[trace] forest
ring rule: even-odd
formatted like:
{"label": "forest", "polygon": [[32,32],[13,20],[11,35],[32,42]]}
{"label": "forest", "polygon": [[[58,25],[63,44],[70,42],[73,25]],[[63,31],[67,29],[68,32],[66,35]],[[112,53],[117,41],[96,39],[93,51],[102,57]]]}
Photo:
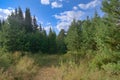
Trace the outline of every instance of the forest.
{"label": "forest", "polygon": [[0,80],[120,80],[120,0],[103,0],[101,9],[104,13],[104,16],[102,17],[99,16],[97,11],[95,11],[94,16],[95,17],[90,18],[89,16],[84,20],[78,20],[74,19],[69,27],[68,32],[63,29],[57,34],[56,33],[51,27],[48,34],[45,29],[40,25],[42,24],[37,24],[37,20],[35,16],[31,17],[31,13],[29,8],[26,8],[24,17],[23,12],[21,8],[19,7],[15,9],[15,12],[13,12],[8,16],[7,20],[0,20]]}

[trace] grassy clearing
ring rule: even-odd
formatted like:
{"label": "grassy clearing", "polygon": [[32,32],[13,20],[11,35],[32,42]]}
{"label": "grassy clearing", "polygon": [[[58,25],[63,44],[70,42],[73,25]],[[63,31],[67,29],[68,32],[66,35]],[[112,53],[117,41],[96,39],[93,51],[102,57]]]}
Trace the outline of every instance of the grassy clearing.
{"label": "grassy clearing", "polygon": [[[0,55],[0,80],[120,80],[120,74],[113,74],[108,72],[111,70],[107,71],[100,69],[94,69],[94,70],[90,68],[90,65],[89,65],[92,60],[92,59],[88,54],[86,57],[78,59],[75,59],[75,56],[71,55],[72,54],[57,55],[39,54],[35,54],[25,53],[24,57],[21,52],[17,52],[10,54],[11,53],[1,54]],[[76,60],[78,61],[76,64]]]}

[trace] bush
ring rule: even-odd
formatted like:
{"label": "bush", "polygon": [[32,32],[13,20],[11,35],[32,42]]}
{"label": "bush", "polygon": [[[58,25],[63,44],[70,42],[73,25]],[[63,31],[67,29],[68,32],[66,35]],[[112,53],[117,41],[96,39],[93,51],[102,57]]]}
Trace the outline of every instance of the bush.
{"label": "bush", "polygon": [[6,53],[1,53],[0,56],[0,68],[2,68],[6,69],[10,67],[12,62],[11,55],[8,53],[4,54]]}
{"label": "bush", "polygon": [[109,63],[105,65],[102,66],[102,67],[107,73],[112,74],[120,74],[120,62],[116,63],[118,64],[114,63]]}
{"label": "bush", "polygon": [[118,52],[116,52],[107,50],[105,51],[100,52],[102,53],[99,52],[97,53],[90,63],[90,67],[93,69],[97,69],[95,68],[100,69],[102,69],[103,64],[104,66],[110,63],[114,64],[118,64],[117,63],[120,59],[120,53]]}

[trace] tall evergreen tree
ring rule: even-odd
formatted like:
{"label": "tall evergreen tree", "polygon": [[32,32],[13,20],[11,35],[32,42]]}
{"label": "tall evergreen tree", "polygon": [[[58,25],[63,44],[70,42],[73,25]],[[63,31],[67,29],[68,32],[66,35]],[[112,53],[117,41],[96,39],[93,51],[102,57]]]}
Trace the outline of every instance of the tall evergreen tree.
{"label": "tall evergreen tree", "polygon": [[108,16],[116,19],[120,20],[120,0],[103,0],[102,5],[102,10],[106,13],[107,13]]}
{"label": "tall evergreen tree", "polygon": [[32,32],[33,31],[32,20],[30,10],[29,8],[26,8],[25,15],[25,30],[28,32]]}
{"label": "tall evergreen tree", "polygon": [[[18,17],[20,21],[23,21],[24,19],[22,10],[19,6],[18,11]],[[16,13],[15,12],[15,14],[16,14]]]}
{"label": "tall evergreen tree", "polygon": [[41,25],[40,23],[39,28],[40,33],[41,31],[45,31],[44,28],[43,30]]}
{"label": "tall evergreen tree", "polygon": [[57,52],[60,53],[65,53],[67,49],[66,46],[65,42],[65,38],[66,34],[65,36],[65,30],[63,29],[62,28],[57,37]]}
{"label": "tall evergreen tree", "polygon": [[42,29],[44,30],[40,31],[42,34],[42,38],[41,47],[41,51],[44,53],[48,53],[49,52],[48,47],[49,47],[48,44],[48,37],[46,31],[47,30]]}
{"label": "tall evergreen tree", "polygon": [[81,41],[82,43],[81,39],[82,41],[82,35],[81,37],[82,33],[82,22],[81,21],[77,21],[73,20],[72,24],[70,26],[69,31],[68,29],[67,35],[65,41],[67,45],[67,48],[72,51],[76,51],[74,50],[78,51],[81,47]]}
{"label": "tall evergreen tree", "polygon": [[52,53],[56,53],[56,33],[52,31],[51,27],[49,32],[48,39],[48,52],[52,54]]}
{"label": "tall evergreen tree", "polygon": [[24,29],[25,25],[23,13],[21,8],[19,6],[18,11],[16,16],[16,11],[15,14],[16,18],[18,22],[18,24],[21,30]]}
{"label": "tall evergreen tree", "polygon": [[105,21],[103,21],[107,23],[106,24],[111,28],[107,28],[109,29],[109,34],[107,42],[107,44],[108,42],[111,47],[111,49],[116,50],[120,50],[120,34],[119,36],[120,32],[120,27],[119,23],[120,19],[120,0],[104,0],[102,3],[102,9],[105,13],[107,15]]}
{"label": "tall evergreen tree", "polygon": [[0,19],[0,31],[2,28],[2,23]]}
{"label": "tall evergreen tree", "polygon": [[34,15],[33,20],[33,30],[37,30],[38,28],[37,20],[36,19]]}

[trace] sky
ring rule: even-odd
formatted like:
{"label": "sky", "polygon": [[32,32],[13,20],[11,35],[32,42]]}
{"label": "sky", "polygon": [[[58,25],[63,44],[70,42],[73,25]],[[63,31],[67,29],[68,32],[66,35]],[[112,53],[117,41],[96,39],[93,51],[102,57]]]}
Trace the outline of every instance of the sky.
{"label": "sky", "polygon": [[101,4],[102,0],[0,0],[0,19],[7,19],[7,16],[11,14],[11,12],[14,12],[14,9],[20,7],[22,8],[24,14],[26,8],[30,8],[31,12],[32,17],[33,16],[36,16],[36,18],[38,22],[38,24],[41,24],[43,28],[47,31],[49,31],[50,26],[54,31],[58,32],[62,29],[65,29],[67,31],[73,19],[79,20],[83,20],[86,19],[87,15],[88,16],[91,18],[94,14],[96,10],[100,16],[103,16],[103,13],[100,8],[101,8]]}

